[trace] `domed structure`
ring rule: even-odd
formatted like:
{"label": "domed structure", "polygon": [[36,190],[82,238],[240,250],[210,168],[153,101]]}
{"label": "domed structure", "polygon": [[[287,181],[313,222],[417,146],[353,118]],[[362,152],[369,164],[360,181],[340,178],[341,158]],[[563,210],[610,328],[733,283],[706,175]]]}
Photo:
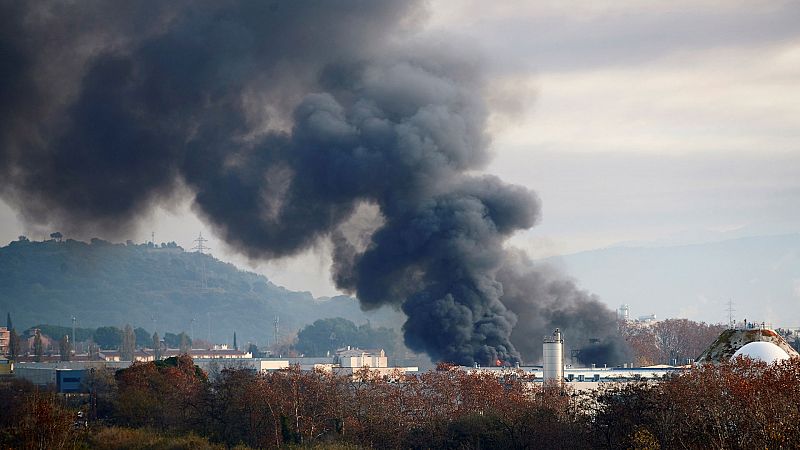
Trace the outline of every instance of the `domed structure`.
{"label": "domed structure", "polygon": [[735,353],[748,344],[755,342],[759,342],[770,343],[778,347],[790,357],[800,357],[800,354],[785,341],[778,333],[773,330],[768,328],[741,327],[724,330],[716,340],[696,359],[696,363],[701,364],[707,363],[718,364],[731,360]]}
{"label": "domed structure", "polygon": [[766,341],[749,342],[737,350],[731,358],[734,359],[739,356],[747,357],[756,360],[772,363],[779,361],[788,360],[790,357],[787,352],[774,343]]}

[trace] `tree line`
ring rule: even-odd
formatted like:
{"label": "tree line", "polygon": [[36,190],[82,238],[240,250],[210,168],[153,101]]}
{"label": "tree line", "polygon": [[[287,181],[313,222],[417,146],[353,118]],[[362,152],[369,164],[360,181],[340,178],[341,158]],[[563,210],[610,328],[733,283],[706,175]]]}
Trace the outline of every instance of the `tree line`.
{"label": "tree line", "polygon": [[197,368],[187,355],[158,362],[140,363],[119,371],[95,371],[87,381],[92,401],[82,407],[93,423],[87,430],[66,426],[63,417],[75,417],[75,408],[60,403],[57,396],[34,389],[0,384],[3,415],[0,419],[0,446],[25,447],[36,441],[49,448],[80,446],[102,435],[107,440],[146,429],[147,435],[187,439],[210,447],[273,448],[290,445],[301,446],[335,445],[370,448],[787,448],[800,446],[800,359],[774,365],[742,359],[730,363],[698,367],[657,382],[634,382],[612,385],[594,392],[580,392],[554,385],[543,385],[512,374],[499,377],[484,373],[470,373],[442,364],[436,371],[385,378],[363,371],[355,379],[318,371],[300,371],[297,367],[263,374],[247,370],[225,370],[211,378]]}
{"label": "tree line", "polygon": [[[193,341],[185,332],[177,333],[166,332],[162,338],[155,331],[152,335],[142,327],[133,328],[129,323],[123,327],[107,326],[94,329],[88,328],[75,329],[75,342],[86,342],[85,351],[91,356],[96,356],[101,349],[120,351],[122,360],[133,361],[136,350],[144,348],[155,349],[158,353],[163,347],[179,349],[182,353],[188,352],[192,347]],[[45,356],[57,351],[61,361],[69,361],[76,349],[71,328],[52,325],[38,325],[30,328],[20,335],[13,326],[9,315],[7,320],[10,338],[8,352],[9,359],[14,360],[24,356],[32,356],[36,362]],[[203,341],[202,345],[209,345]]]}
{"label": "tree line", "polygon": [[[270,348],[276,354],[299,356],[326,356],[334,354],[337,349],[350,345],[355,347],[384,349],[391,356],[400,345],[400,336],[393,329],[382,327],[372,327],[369,323],[358,325],[351,321],[340,317],[317,320],[313,323],[306,326],[288,340]],[[210,343],[198,339],[195,343],[186,332],[174,333],[166,332],[162,338],[156,333],[151,334],[142,327],[133,327],[128,324],[121,328],[114,326],[104,326],[96,328],[75,328],[75,341],[87,343],[89,353],[96,352],[101,349],[122,351],[124,360],[131,360],[136,349],[146,348],[159,349],[163,346],[188,352],[195,344],[208,347]],[[11,334],[12,345],[9,353],[12,359],[25,354],[30,354],[42,356],[48,351],[54,351],[56,343],[64,360],[69,360],[70,351],[75,350],[75,342],[72,343],[73,330],[69,327],[44,324],[31,327],[20,336],[13,327],[9,313],[7,320]],[[251,343],[245,348],[255,356],[260,353],[258,347]],[[27,343],[26,336],[34,339],[38,346],[32,346]],[[51,343],[49,349],[45,342]]]}
{"label": "tree line", "polygon": [[719,324],[710,324],[684,319],[666,319],[647,325],[631,322],[620,322],[619,330],[620,334],[626,341],[632,355],[632,362],[639,367],[657,364],[673,364],[682,365],[698,357],[720,334],[727,326]]}

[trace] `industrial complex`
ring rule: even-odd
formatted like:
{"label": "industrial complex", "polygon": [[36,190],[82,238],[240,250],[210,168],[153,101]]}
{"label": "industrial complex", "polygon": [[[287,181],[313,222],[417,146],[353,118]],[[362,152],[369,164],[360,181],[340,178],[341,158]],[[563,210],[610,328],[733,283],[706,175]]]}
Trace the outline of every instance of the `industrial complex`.
{"label": "industrial complex", "polygon": [[[255,358],[250,353],[221,347],[209,350],[192,349],[186,353],[193,358],[195,364],[212,377],[226,369],[245,369],[257,372],[263,372],[287,369],[293,366],[306,371],[316,370],[356,378],[365,374],[388,378],[397,378],[403,375],[418,372],[418,367],[392,367],[383,349],[361,349],[348,346],[338,350],[330,357]],[[604,384],[637,381],[657,381],[674,373],[689,369],[691,365],[658,365],[643,367],[608,367],[604,366],[574,367],[564,361],[564,337],[558,328],[551,335],[544,337],[542,365],[517,365],[509,367],[456,366],[452,369],[467,372],[519,377],[533,383],[566,384],[577,390],[595,389]],[[800,356],[777,332],[760,324],[743,323],[724,331],[698,358],[694,364],[717,364],[738,357],[746,357],[771,363]],[[0,375],[13,376],[44,386],[52,386],[59,392],[80,392],[87,373],[100,368],[120,369],[129,367],[134,362],[121,360],[118,351],[100,351],[98,360],[23,362],[12,363],[0,358]],[[137,362],[154,361],[155,355],[141,350],[134,355]],[[180,351],[174,349],[161,353],[161,358],[180,355]]]}

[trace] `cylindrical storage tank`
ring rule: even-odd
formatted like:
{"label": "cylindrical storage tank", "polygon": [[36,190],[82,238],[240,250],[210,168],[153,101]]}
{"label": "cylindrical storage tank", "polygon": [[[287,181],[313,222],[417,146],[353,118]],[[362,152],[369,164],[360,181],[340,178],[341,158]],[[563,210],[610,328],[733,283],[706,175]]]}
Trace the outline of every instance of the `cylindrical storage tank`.
{"label": "cylindrical storage tank", "polygon": [[560,383],[563,381],[564,374],[563,355],[563,340],[559,329],[556,329],[552,336],[545,337],[543,345],[543,377],[544,381],[554,380]]}
{"label": "cylindrical storage tank", "polygon": [[622,304],[618,312],[619,319],[625,321],[625,322],[629,321],[629,305],[625,304]]}

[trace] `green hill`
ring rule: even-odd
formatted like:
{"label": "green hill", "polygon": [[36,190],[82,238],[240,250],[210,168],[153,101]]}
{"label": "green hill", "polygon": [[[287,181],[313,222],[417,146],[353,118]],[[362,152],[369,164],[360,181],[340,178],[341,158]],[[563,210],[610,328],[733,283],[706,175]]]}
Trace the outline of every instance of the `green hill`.
{"label": "green hill", "polygon": [[207,254],[186,252],[173,243],[160,246],[111,243],[95,238],[89,243],[72,240],[35,242],[26,240],[15,241],[0,249],[0,311],[10,311],[17,330],[41,323],[69,326],[74,315],[80,327],[121,326],[127,323],[163,333],[167,331],[194,331],[196,338],[207,339],[210,333],[213,342],[230,342],[235,330],[240,343],[253,342],[264,344],[272,341],[274,317],[280,316],[280,335],[289,336],[305,325],[325,317],[343,317],[360,324],[370,320],[377,325],[397,326],[396,312],[384,311],[366,314],[361,311],[356,300],[346,296],[316,299],[308,292],[294,292],[273,284],[264,276],[240,270]]}

